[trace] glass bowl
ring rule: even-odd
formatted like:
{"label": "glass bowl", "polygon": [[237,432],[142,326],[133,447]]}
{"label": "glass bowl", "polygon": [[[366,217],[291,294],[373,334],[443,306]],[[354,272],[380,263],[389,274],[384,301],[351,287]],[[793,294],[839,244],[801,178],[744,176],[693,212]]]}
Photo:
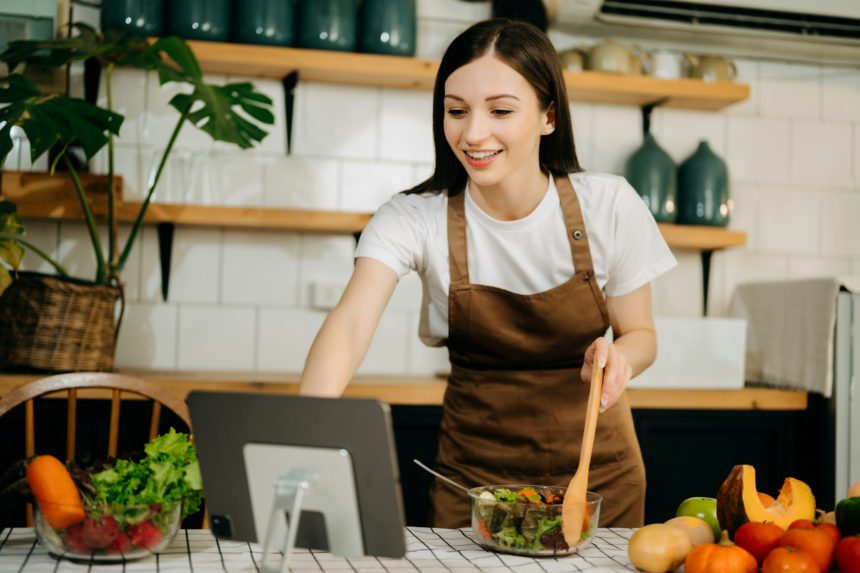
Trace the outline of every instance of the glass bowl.
{"label": "glass bowl", "polygon": [[476,487],[469,490],[473,530],[480,545],[493,551],[528,556],[558,556],[571,554],[589,544],[598,525],[602,496],[592,492],[587,492],[584,507],[584,517],[582,531],[579,542],[573,546],[568,546],[564,539],[562,520],[562,504],[566,488],[529,485],[496,485]]}
{"label": "glass bowl", "polygon": [[38,540],[52,555],[73,560],[115,562],[139,559],[162,550],[173,540],[179,528],[181,520],[181,503],[175,502],[171,504],[153,504],[140,506],[101,505],[85,506],[86,516],[84,520],[64,528],[55,528],[50,525],[44,513],[54,509],[41,502],[35,512],[35,528]]}

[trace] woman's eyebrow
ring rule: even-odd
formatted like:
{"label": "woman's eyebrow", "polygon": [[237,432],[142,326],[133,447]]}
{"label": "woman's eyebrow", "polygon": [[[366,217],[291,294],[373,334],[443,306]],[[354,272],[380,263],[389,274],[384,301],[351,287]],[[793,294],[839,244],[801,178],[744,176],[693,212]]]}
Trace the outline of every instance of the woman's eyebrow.
{"label": "woman's eyebrow", "polygon": [[[519,99],[517,96],[509,94],[500,94],[486,97],[484,101],[492,101],[505,98],[510,98],[519,101]],[[462,97],[452,94],[447,94],[443,97],[446,99],[454,99],[460,101],[466,101]]]}

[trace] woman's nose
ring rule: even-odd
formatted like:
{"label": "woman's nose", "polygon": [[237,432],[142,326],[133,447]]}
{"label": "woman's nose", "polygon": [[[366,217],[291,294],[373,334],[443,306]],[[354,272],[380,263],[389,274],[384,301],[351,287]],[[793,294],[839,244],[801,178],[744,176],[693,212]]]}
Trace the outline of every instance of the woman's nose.
{"label": "woman's nose", "polygon": [[469,146],[475,146],[485,141],[488,136],[489,127],[487,122],[477,114],[473,114],[468,119],[464,135],[466,142]]}

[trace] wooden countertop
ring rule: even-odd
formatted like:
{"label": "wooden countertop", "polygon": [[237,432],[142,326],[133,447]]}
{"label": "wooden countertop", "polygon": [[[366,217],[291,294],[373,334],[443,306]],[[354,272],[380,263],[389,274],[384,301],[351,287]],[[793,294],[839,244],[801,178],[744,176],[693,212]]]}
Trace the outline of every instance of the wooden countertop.
{"label": "wooden countertop", "polygon": [[[807,393],[800,391],[759,388],[745,388],[736,390],[723,390],[627,389],[631,407],[639,409],[763,410],[805,410],[807,406]],[[299,375],[294,373],[182,372],[125,371],[121,372],[153,381],[184,397],[193,390],[200,390],[297,394]],[[446,383],[444,379],[424,376],[357,376],[347,388],[344,396],[374,398],[396,405],[441,405]],[[0,374],[0,396],[25,383],[44,376],[27,374]],[[95,390],[90,394],[81,393],[81,397],[108,397],[108,393]]]}

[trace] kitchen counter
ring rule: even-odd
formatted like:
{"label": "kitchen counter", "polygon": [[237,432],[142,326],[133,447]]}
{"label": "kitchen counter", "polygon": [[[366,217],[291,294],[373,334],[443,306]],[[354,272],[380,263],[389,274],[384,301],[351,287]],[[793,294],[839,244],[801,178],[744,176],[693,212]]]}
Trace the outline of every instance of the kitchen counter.
{"label": "kitchen counter", "polygon": [[[733,410],[800,411],[807,409],[807,393],[799,391],[749,387],[735,390],[679,389],[628,389],[627,393],[633,409]],[[299,374],[277,373],[130,371],[123,371],[123,373],[153,381],[184,397],[193,390],[245,392],[297,393]],[[357,376],[346,389],[345,396],[380,399],[394,405],[441,405],[447,383],[442,377],[414,376]],[[27,374],[0,374],[0,396],[25,383],[44,376]],[[108,391],[81,392],[81,397],[109,397]]]}
{"label": "kitchen counter", "polygon": [[[324,552],[296,549],[291,558],[290,569],[295,572],[327,572],[362,571],[380,573],[393,570],[402,573],[426,571],[491,571],[495,573],[516,573],[550,571],[554,573],[575,573],[589,571],[636,571],[627,558],[627,544],[633,529],[599,528],[592,543],[578,554],[556,558],[545,557],[540,559],[489,552],[475,543],[471,530],[413,528],[406,528],[407,551],[403,559],[372,558],[344,559]],[[23,573],[40,571],[85,572],[106,567],[111,571],[123,570],[184,572],[188,571],[257,572],[262,556],[261,547],[253,544],[220,540],[216,542],[209,530],[181,530],[171,544],[156,557],[147,557],[127,565],[101,566],[55,559],[36,541],[33,529],[15,528],[0,531],[0,573],[16,571]]]}

